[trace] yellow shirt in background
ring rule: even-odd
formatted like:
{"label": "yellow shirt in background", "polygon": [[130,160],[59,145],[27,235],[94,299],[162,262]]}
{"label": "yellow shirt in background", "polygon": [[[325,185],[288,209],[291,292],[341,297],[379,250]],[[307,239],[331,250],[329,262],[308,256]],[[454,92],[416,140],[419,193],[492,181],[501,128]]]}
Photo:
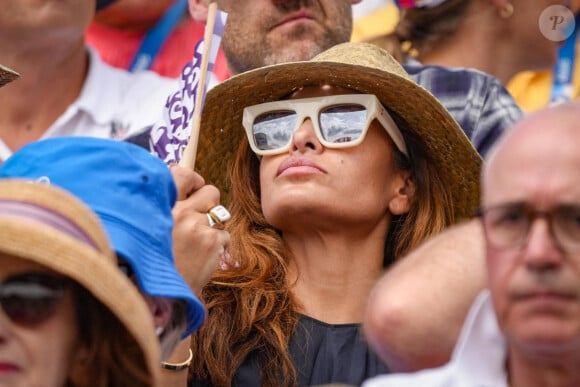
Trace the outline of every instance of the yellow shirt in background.
{"label": "yellow shirt in background", "polygon": [[398,20],[399,14],[397,7],[393,4],[388,4],[368,14],[355,19],[353,25],[353,32],[351,36],[351,41],[358,42],[389,33],[393,30]]}
{"label": "yellow shirt in background", "polygon": [[[507,88],[514,97],[523,110],[530,112],[547,106],[550,101],[552,91],[553,79],[553,75],[551,71],[535,72],[527,71],[516,75],[508,84]],[[577,59],[574,64],[573,83],[573,95],[576,100],[580,95],[580,67]],[[580,54],[580,47],[577,43],[576,50],[576,59]]]}

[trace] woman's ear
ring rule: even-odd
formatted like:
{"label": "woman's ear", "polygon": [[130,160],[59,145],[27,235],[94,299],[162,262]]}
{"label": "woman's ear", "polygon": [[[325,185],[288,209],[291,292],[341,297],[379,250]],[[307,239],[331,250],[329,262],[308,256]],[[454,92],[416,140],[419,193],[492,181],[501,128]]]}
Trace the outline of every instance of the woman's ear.
{"label": "woman's ear", "polygon": [[389,202],[389,211],[394,215],[402,215],[408,212],[410,208],[410,202],[415,193],[415,184],[409,171],[402,171],[396,180],[395,185],[395,192]]}

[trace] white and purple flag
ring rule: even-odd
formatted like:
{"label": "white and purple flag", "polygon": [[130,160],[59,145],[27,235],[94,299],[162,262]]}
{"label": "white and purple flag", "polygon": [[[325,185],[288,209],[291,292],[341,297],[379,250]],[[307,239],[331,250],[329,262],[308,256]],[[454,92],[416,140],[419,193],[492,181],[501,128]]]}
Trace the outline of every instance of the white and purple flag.
{"label": "white and purple flag", "polygon": [[[190,137],[191,122],[195,107],[198,102],[203,106],[203,101],[196,101],[197,90],[201,76],[201,68],[204,39],[197,43],[192,60],[183,68],[179,82],[179,89],[173,94],[168,97],[165,105],[162,120],[153,126],[150,136],[150,145],[152,152],[167,163],[178,163]],[[218,53],[225,24],[227,17],[227,13],[217,9],[208,61],[208,80],[205,84],[204,98],[211,80],[209,79]]]}

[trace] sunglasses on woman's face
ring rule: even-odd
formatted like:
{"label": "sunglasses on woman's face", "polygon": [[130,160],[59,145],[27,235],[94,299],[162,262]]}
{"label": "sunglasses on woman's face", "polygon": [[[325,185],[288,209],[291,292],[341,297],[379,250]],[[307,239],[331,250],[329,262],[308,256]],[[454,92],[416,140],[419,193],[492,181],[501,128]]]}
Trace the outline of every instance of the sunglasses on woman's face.
{"label": "sunglasses on woman's face", "polygon": [[356,146],[363,142],[372,120],[377,119],[392,139],[398,149],[407,156],[407,151],[403,136],[394,121],[375,95],[367,94],[348,94],[301,99],[277,101],[246,107],[243,113],[243,124],[252,150],[259,156],[280,154],[286,152],[290,149],[294,132],[298,129],[307,117],[311,119],[315,133],[321,144],[328,148],[344,148]]}
{"label": "sunglasses on woman's face", "polygon": [[52,317],[63,297],[65,289],[70,282],[67,278],[48,273],[27,272],[14,275],[6,278],[0,284],[0,302],[3,312],[14,324],[22,326],[34,326],[44,322]]}

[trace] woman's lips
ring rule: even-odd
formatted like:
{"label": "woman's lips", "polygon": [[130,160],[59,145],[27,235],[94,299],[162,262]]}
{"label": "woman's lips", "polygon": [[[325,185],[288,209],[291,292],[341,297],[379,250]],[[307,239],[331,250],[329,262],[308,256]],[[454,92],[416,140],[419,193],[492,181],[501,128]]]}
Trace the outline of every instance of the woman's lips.
{"label": "woman's lips", "polygon": [[315,163],[311,160],[306,158],[288,158],[282,163],[278,169],[276,176],[300,175],[309,174],[321,174],[327,172]]}

